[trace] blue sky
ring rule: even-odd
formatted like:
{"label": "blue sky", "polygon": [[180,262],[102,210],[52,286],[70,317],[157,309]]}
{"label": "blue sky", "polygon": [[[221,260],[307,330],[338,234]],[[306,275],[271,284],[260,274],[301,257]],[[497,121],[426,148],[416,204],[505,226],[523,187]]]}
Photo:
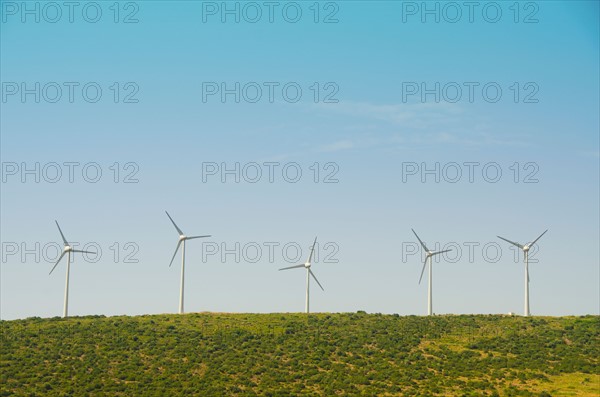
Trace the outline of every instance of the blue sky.
{"label": "blue sky", "polygon": [[[70,315],[164,313],[177,311],[180,266],[167,267],[178,238],[164,211],[168,210],[185,233],[214,235],[210,240],[189,242],[186,253],[186,311],[271,312],[303,310],[305,278],[301,271],[277,272],[277,268],[297,263],[280,249],[287,243],[302,245],[302,262],[315,235],[323,245],[313,269],[326,292],[311,288],[312,311],[357,311],[409,314],[426,314],[427,283],[418,284],[423,253],[412,254],[416,242],[411,227],[429,244],[461,246],[462,251],[433,263],[434,313],[522,313],[524,265],[498,235],[524,243],[549,230],[539,242],[538,263],[530,264],[531,313],[539,315],[599,314],[599,10],[597,1],[518,2],[518,16],[512,2],[478,2],[470,23],[466,7],[456,22],[448,3],[429,2],[427,7],[438,7],[440,15],[423,14],[422,2],[362,1],[317,2],[277,2],[271,23],[264,3],[226,3],[241,10],[239,24],[231,14],[222,15],[221,2],[120,2],[117,16],[112,2],[80,2],[69,23],[69,9],[61,8],[61,18],[43,2],[27,2],[30,11],[39,8],[39,23],[16,2],[1,1],[1,154],[2,158],[0,318],[5,319],[61,315],[65,262],[49,277],[60,236],[53,222],[57,219],[69,240],[94,244],[103,254],[96,258],[76,257],[71,269]],[[210,163],[252,172],[259,163],[262,175],[257,184],[227,176],[202,174]],[[230,90],[240,84],[240,99],[202,91],[223,84]],[[233,248],[240,243],[240,257],[205,254],[210,247]],[[439,82],[439,97],[407,94],[408,87],[434,89]],[[280,174],[284,167],[303,171],[299,182],[291,183]],[[277,162],[273,183],[268,180],[265,162]],[[422,166],[433,170],[439,162],[439,184],[431,173],[421,176]],[[71,184],[65,162],[78,162]],[[21,95],[23,87],[34,90],[39,82],[39,104],[33,94]],[[254,246],[263,247],[262,256],[252,264]],[[247,21],[258,7],[263,17],[255,23]],[[471,183],[465,163],[477,163]],[[452,184],[456,164],[463,174]],[[63,176],[55,178],[53,163],[58,164]],[[263,95],[252,104],[258,85]],[[497,246],[502,250],[498,259],[491,258]],[[97,86],[103,94],[92,104]],[[271,261],[266,246],[276,247]],[[303,93],[291,103],[297,86]],[[73,102],[69,101],[68,86],[73,87]],[[493,103],[496,86],[503,91]],[[90,183],[99,168],[99,182]],[[128,252],[137,263],[124,261]],[[417,164],[416,175],[405,173]],[[338,183],[323,183],[327,175]],[[320,171],[315,184],[315,162]],[[470,259],[467,245],[475,247]],[[123,23],[127,16],[138,23]],[[275,88],[269,101],[268,86]]]}

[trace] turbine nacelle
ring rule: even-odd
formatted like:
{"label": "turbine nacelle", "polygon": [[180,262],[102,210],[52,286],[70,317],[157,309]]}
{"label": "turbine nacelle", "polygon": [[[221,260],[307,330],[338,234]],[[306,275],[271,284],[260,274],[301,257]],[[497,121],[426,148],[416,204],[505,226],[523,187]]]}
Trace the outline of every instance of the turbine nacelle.
{"label": "turbine nacelle", "polygon": [[450,250],[452,249],[446,249],[448,250],[436,251],[425,251],[426,257],[426,259],[433,256],[440,254],[441,254],[452,251]]}
{"label": "turbine nacelle", "polygon": [[311,267],[311,263],[310,262],[306,262],[305,264],[304,262],[304,266],[305,268],[309,268]]}
{"label": "turbine nacelle", "polygon": [[183,241],[187,239],[187,236],[183,235],[180,235],[179,237],[179,241]]}
{"label": "turbine nacelle", "polygon": [[525,245],[522,245],[516,242],[512,241],[500,236],[496,236],[499,238],[517,247],[523,251],[525,253],[527,253],[531,248],[548,230],[546,230],[532,242],[529,243]]}

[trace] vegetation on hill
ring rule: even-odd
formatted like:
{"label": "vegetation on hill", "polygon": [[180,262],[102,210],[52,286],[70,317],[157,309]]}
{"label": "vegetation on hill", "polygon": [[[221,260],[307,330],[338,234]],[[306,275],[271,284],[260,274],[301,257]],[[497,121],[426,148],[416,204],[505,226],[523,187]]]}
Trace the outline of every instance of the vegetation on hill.
{"label": "vegetation on hill", "polygon": [[2,341],[0,349],[0,396],[214,396],[233,395],[256,396],[565,396],[600,396],[600,318],[596,316],[552,318],[547,317],[465,316],[406,317],[359,312],[343,314],[201,314],[104,317],[99,316],[1,321]]}

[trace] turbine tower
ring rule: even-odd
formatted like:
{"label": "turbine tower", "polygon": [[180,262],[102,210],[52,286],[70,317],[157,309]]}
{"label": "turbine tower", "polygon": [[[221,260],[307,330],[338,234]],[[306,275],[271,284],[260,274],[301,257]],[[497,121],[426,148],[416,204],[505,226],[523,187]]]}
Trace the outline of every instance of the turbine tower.
{"label": "turbine tower", "polygon": [[179,305],[179,309],[178,313],[183,315],[184,309],[184,284],[185,262],[185,241],[193,239],[211,237],[211,235],[193,236],[186,236],[176,224],[167,211],[165,211],[167,215],[173,224],[179,235],[179,239],[177,244],[176,249],[171,260],[169,267],[171,266],[180,246],[182,246],[182,260],[181,273],[180,288]]}
{"label": "turbine tower", "polygon": [[311,262],[317,238],[315,236],[315,239],[310,252],[308,260],[303,264],[296,265],[279,269],[278,271],[291,269],[296,268],[300,268],[304,267],[306,270],[306,294],[305,309],[305,313],[309,313],[309,296],[310,276],[312,276],[322,290],[324,290],[320,283],[314,274],[311,270]]}
{"label": "turbine tower", "polygon": [[428,315],[431,316],[432,314],[432,257],[436,255],[451,251],[450,249],[436,252],[429,250],[413,229],[411,229],[417,238],[424,250],[426,255],[419,281],[419,285],[422,279],[427,262],[429,262],[429,267],[428,274],[429,272],[428,283]]}
{"label": "turbine tower", "polygon": [[532,242],[524,245],[511,241],[500,236],[497,237],[519,248],[523,251],[524,255],[525,269],[525,291],[524,312],[524,316],[530,316],[529,293],[529,280],[530,282],[528,267],[528,263],[529,251],[532,246],[549,230],[547,229],[538,237]]}
{"label": "turbine tower", "polygon": [[49,273],[49,275],[52,273],[59,263],[64,256],[67,255],[66,278],[65,286],[64,301],[63,313],[62,317],[64,318],[68,317],[68,307],[69,285],[70,266],[71,260],[71,254],[72,252],[92,254],[97,254],[93,252],[81,250],[77,250],[73,249],[67,241],[57,221],[55,221],[64,243],[64,247],[62,252],[57,261]]}

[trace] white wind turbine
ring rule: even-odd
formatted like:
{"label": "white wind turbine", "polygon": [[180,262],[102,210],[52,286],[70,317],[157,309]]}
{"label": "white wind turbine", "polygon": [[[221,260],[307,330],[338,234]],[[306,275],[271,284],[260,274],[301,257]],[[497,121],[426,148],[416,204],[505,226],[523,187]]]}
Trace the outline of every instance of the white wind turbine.
{"label": "white wind turbine", "polygon": [[522,250],[524,254],[525,270],[525,293],[524,312],[524,316],[530,316],[529,293],[529,280],[530,282],[528,267],[528,263],[529,251],[532,246],[549,230],[547,229],[538,237],[532,242],[524,245],[511,241],[500,236],[497,237],[511,244],[516,246]]}
{"label": "white wind turbine", "polygon": [[429,250],[413,229],[411,229],[417,238],[424,250],[426,255],[419,281],[419,285],[422,279],[427,262],[429,262],[428,292],[428,315],[432,315],[432,257],[436,255],[451,251],[450,249],[436,252]]}
{"label": "white wind turbine", "polygon": [[309,314],[309,294],[310,276],[312,276],[322,290],[324,290],[320,283],[314,274],[311,270],[311,262],[317,238],[315,237],[314,243],[313,243],[308,260],[303,264],[287,267],[279,269],[280,271],[289,269],[298,268],[302,268],[302,267],[306,268],[306,293],[305,312]]}
{"label": "white wind turbine", "polygon": [[182,246],[182,264],[181,271],[180,290],[179,305],[179,309],[178,313],[183,315],[184,309],[184,283],[185,261],[185,241],[193,239],[211,237],[211,235],[193,236],[186,236],[176,224],[167,211],[165,211],[167,215],[173,224],[179,235],[179,240],[177,244],[176,249],[171,260],[169,267],[171,266],[180,246]]}
{"label": "white wind turbine", "polygon": [[69,284],[70,267],[71,259],[71,254],[72,252],[92,254],[97,254],[93,252],[81,250],[76,250],[71,247],[67,241],[57,221],[55,221],[64,243],[64,247],[63,251],[59,257],[57,261],[49,273],[49,275],[52,273],[59,263],[64,256],[67,255],[66,278],[64,299],[63,318],[66,318],[68,315],[68,306]]}

